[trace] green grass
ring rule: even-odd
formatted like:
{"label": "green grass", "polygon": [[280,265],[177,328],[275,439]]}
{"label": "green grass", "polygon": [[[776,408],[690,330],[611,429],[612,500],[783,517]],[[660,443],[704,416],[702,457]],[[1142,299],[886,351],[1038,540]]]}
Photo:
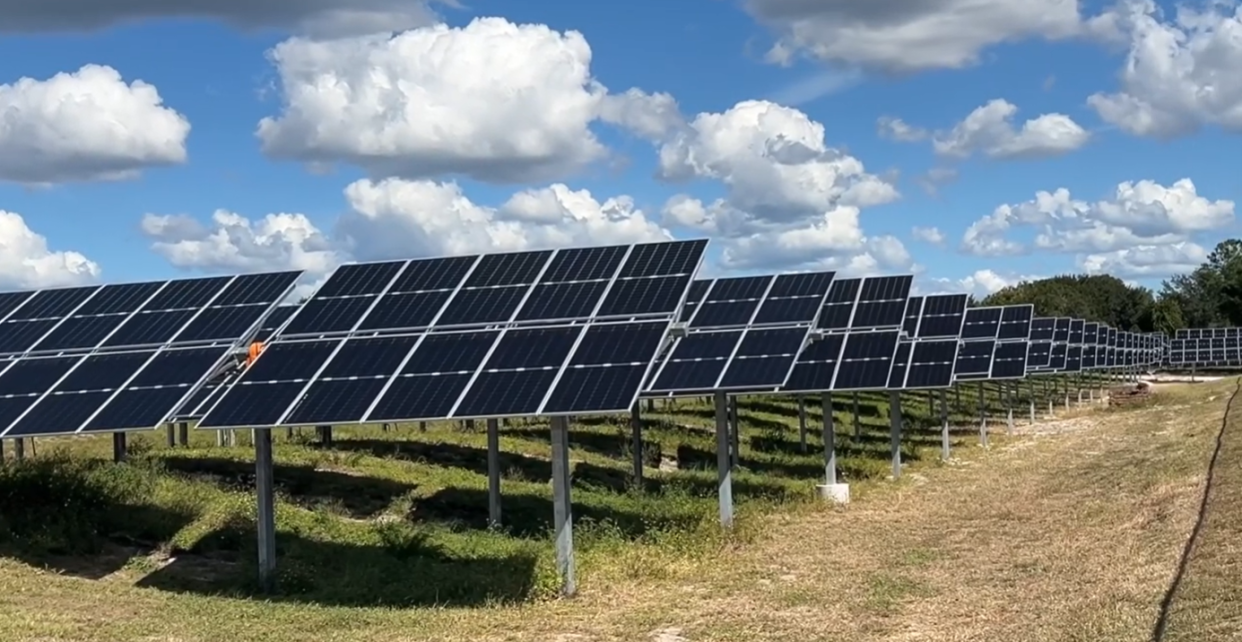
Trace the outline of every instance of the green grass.
{"label": "green grass", "polygon": [[[331,606],[404,607],[459,606],[540,601],[556,595],[558,587],[549,532],[552,518],[548,427],[544,423],[514,420],[501,429],[503,526],[487,528],[486,434],[446,422],[417,426],[337,428],[331,448],[313,444],[310,431],[276,432],[278,591],[267,599]],[[178,593],[256,597],[257,591],[253,453],[243,431],[238,447],[216,447],[214,432],[191,431],[191,448],[167,448],[163,433],[130,435],[128,463],[110,464],[111,441],[105,438],[39,439],[26,461],[0,468],[0,548],[8,556],[73,575],[95,578],[129,573],[138,585]],[[808,399],[806,448],[801,444],[795,402],[775,397],[741,398],[741,459],[733,482],[740,520],[731,534],[717,528],[714,409],[706,400],[657,401],[644,415],[645,481],[636,489],[629,468],[629,418],[581,419],[570,434],[576,550],[584,587],[613,578],[666,579],[696,560],[754,536],[755,515],[816,509],[813,486],[823,473],[819,399]],[[853,432],[850,396],[834,398],[840,475],[861,491],[890,474],[887,394],[860,395],[860,432]],[[915,466],[938,465],[939,417],[924,393],[903,396],[903,459]],[[962,393],[962,408],[949,396],[956,448],[977,444],[977,392],[972,385]],[[988,385],[984,397],[993,418],[1004,416],[996,385]],[[1025,422],[1027,396],[1043,389],[1027,384],[1019,394],[1016,418]],[[906,590],[885,581],[878,584],[877,600]]]}

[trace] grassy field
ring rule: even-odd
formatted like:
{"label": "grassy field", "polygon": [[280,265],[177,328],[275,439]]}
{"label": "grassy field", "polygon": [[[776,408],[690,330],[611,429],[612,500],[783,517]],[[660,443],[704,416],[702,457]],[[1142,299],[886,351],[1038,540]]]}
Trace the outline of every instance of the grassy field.
{"label": "grassy field", "polygon": [[[641,492],[630,487],[627,425],[608,422],[578,424],[572,431],[573,495],[581,595],[558,601],[549,530],[552,519],[547,426],[514,422],[502,429],[504,527],[487,529],[485,435],[450,424],[338,430],[332,448],[317,447],[307,434],[277,435],[279,591],[269,596],[255,591],[252,456],[249,447],[215,448],[213,435],[192,432],[193,448],[167,449],[160,434],[131,437],[131,462],[108,464],[109,439],[39,439],[36,457],[0,470],[0,640],[347,640],[495,639],[540,640],[921,639],[1119,640],[1148,638],[1197,513],[1199,492],[1230,388],[1221,383],[1169,388],[1154,407],[1126,411],[1060,410],[1057,420],[1026,427],[1025,399],[1018,408],[1018,436],[993,433],[992,449],[978,449],[974,389],[967,389],[954,416],[957,460],[938,462],[939,432],[924,395],[906,395],[904,456],[910,467],[899,484],[883,480],[889,471],[887,404],[882,397],[863,396],[861,433],[852,432],[849,397],[835,399],[842,474],[853,485],[854,504],[836,509],[811,499],[822,471],[819,404],[810,401],[807,450],[800,445],[794,404],[767,398],[743,399],[741,467],[734,480],[740,515],[732,534],[716,526],[713,412],[703,401],[685,400],[645,413],[645,449],[650,472]],[[1206,520],[1169,616],[1169,639],[1229,639],[1228,614],[1240,612],[1237,596],[1218,597],[1236,570],[1242,500],[1221,472],[1211,498],[1225,516]],[[1242,458],[1242,437],[1219,457]],[[994,390],[987,391],[994,419],[1003,416]]]}

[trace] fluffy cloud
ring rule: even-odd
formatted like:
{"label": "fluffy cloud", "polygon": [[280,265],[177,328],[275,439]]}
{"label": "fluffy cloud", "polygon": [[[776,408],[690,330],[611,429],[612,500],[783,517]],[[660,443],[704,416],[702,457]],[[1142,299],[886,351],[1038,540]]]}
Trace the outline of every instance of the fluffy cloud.
{"label": "fluffy cloud", "polygon": [[[93,0],[0,0],[0,14],[6,17],[0,24],[0,32],[26,32],[95,29],[153,18],[210,18],[244,28],[289,28],[316,36],[337,36],[403,30],[432,23],[436,17],[426,2],[419,0],[266,0],[259,2],[240,0],[124,0],[120,2],[97,2]],[[453,0],[445,4],[457,4]]]}
{"label": "fluffy cloud", "polygon": [[933,147],[937,154],[948,157],[962,159],[978,154],[997,159],[1025,159],[1055,156],[1073,151],[1085,145],[1090,137],[1089,133],[1066,115],[1054,113],[1042,115],[1027,121],[1019,128],[1014,127],[1013,118],[1019,108],[1003,99],[994,99],[972,111],[969,115],[947,132],[938,132],[933,139]]}
{"label": "fluffy cloud", "polygon": [[1142,245],[1110,252],[1086,255],[1078,260],[1078,267],[1091,274],[1108,274],[1120,277],[1166,277],[1174,274],[1191,272],[1207,260],[1208,250],[1192,242],[1179,242],[1159,245]]}
{"label": "fluffy cloud", "polygon": [[153,249],[176,267],[212,271],[247,272],[275,269],[301,269],[316,274],[323,274],[339,264],[340,257],[329,241],[308,218],[301,214],[277,213],[253,222],[239,214],[217,209],[208,226],[187,215],[146,215],[141,222],[141,232],[152,241]]}
{"label": "fluffy cloud", "polygon": [[915,288],[917,294],[924,295],[955,293],[967,293],[979,298],[985,297],[1002,289],[1026,281],[1032,281],[1044,278],[1040,276],[1026,275],[1003,275],[990,269],[982,269],[960,279],[942,278],[935,278],[916,281]]}
{"label": "fluffy cloud", "polygon": [[1149,180],[1119,183],[1111,199],[1092,202],[1073,199],[1068,190],[1062,188],[1052,192],[1039,191],[1033,200],[1014,205],[1003,205],[970,226],[964,235],[962,249],[968,253],[983,256],[1016,255],[1029,249],[1026,245],[1006,237],[1013,227],[1026,226],[1037,230],[1033,243],[1039,249],[1066,252],[1101,254],[1147,245],[1163,245],[1187,240],[1192,234],[1221,228],[1233,222],[1235,204],[1228,200],[1211,200],[1199,195],[1193,182],[1183,178],[1167,187]]}
{"label": "fluffy cloud", "polygon": [[112,180],[132,178],[145,168],[183,163],[186,159],[186,139],[190,130],[189,121],[172,109],[164,106],[157,88],[141,81],[125,82],[116,70],[106,66],[88,65],[73,73],[60,73],[46,80],[23,78],[12,84],[0,84],[0,180],[32,184],[93,180]]}
{"label": "fluffy cloud", "polygon": [[723,184],[727,196],[709,203],[682,193],[670,199],[663,209],[667,224],[711,234],[723,245],[722,262],[728,268],[828,268],[861,273],[910,268],[910,256],[895,237],[866,237],[859,224],[860,208],[887,203],[900,196],[892,183],[868,172],[861,161],[826,144],[824,127],[798,110],[764,101],[744,101],[722,113],[700,113],[659,149],[659,177],[676,182],[709,179]]}
{"label": "fluffy cloud", "polygon": [[383,177],[418,178],[459,175],[495,182],[548,181],[566,175],[608,155],[589,126],[600,119],[653,138],[664,136],[680,122],[675,101],[666,94],[648,95],[636,90],[613,96],[590,75],[591,49],[585,38],[577,31],[558,32],[544,25],[517,25],[500,18],[480,18],[461,28],[439,25],[399,33],[323,41],[296,38],[281,43],[269,53],[278,71],[285,105],[279,115],[263,119],[256,130],[264,152],[274,157],[317,163],[348,162]]}
{"label": "fluffy cloud", "polygon": [[1129,38],[1129,52],[1120,76],[1120,90],[1112,93],[1096,93],[1087,100],[1103,119],[1132,134],[1162,138],[1170,138],[1192,133],[1201,126],[1214,125],[1236,132],[1242,132],[1242,76],[1236,71],[1242,67],[1242,6],[1231,2],[1212,2],[1204,12],[1180,6],[1172,22],[1161,22],[1161,9],[1151,0],[1133,0],[1122,4],[1110,14],[1122,35]]}
{"label": "fluffy cloud", "polygon": [[857,65],[893,72],[906,72],[937,68],[958,68],[976,63],[984,49],[1001,43],[1030,38],[1064,38],[1083,32],[1078,0],[918,0],[906,2],[814,2],[806,0],[746,0],[745,6],[757,19],[775,29],[780,39],[767,56],[771,60],[785,63],[800,53],[830,63]]}
{"label": "fluffy cloud", "polygon": [[45,237],[30,229],[20,214],[0,210],[0,289],[28,289],[82,284],[94,281],[101,274],[99,265],[78,252],[50,250]]}
{"label": "fluffy cloud", "polygon": [[917,142],[925,140],[930,135],[927,130],[911,125],[899,118],[888,116],[881,116],[877,121],[877,134],[882,138],[899,142]]}
{"label": "fluffy cloud", "polygon": [[668,233],[646,218],[627,196],[598,201],[586,190],[574,191],[561,184],[518,192],[500,207],[488,207],[471,202],[454,183],[390,179],[378,182],[363,180],[350,184],[344,191],[351,210],[340,218],[331,232],[320,229],[302,214],[270,214],[256,222],[226,211],[216,211],[209,226],[185,216],[146,215],[141,226],[144,234],[152,240],[154,249],[175,265],[185,269],[246,271],[297,268],[306,270],[314,280],[345,260],[376,260],[569,246],[643,242],[669,239]]}
{"label": "fluffy cloud", "polygon": [[917,226],[912,229],[912,236],[916,239],[923,242],[935,245],[943,245],[945,242],[945,236],[941,230],[936,227],[921,227]]}

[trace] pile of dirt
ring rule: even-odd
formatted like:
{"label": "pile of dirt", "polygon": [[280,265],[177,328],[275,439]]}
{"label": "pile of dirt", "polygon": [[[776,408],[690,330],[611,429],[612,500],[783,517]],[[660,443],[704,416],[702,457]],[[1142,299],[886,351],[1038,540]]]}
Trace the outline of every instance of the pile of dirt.
{"label": "pile of dirt", "polygon": [[1144,404],[1150,399],[1152,390],[1150,385],[1146,382],[1141,381],[1135,384],[1129,384],[1121,386],[1114,386],[1109,389],[1109,407],[1116,407],[1140,405]]}

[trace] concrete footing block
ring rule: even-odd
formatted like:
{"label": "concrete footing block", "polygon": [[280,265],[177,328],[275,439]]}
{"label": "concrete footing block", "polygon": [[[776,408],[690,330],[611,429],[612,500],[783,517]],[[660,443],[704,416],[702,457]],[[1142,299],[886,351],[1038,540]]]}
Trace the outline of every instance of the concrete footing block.
{"label": "concrete footing block", "polygon": [[825,500],[840,504],[848,504],[850,501],[850,493],[849,484],[838,483],[836,484],[823,484],[817,485],[818,492],[821,498]]}

